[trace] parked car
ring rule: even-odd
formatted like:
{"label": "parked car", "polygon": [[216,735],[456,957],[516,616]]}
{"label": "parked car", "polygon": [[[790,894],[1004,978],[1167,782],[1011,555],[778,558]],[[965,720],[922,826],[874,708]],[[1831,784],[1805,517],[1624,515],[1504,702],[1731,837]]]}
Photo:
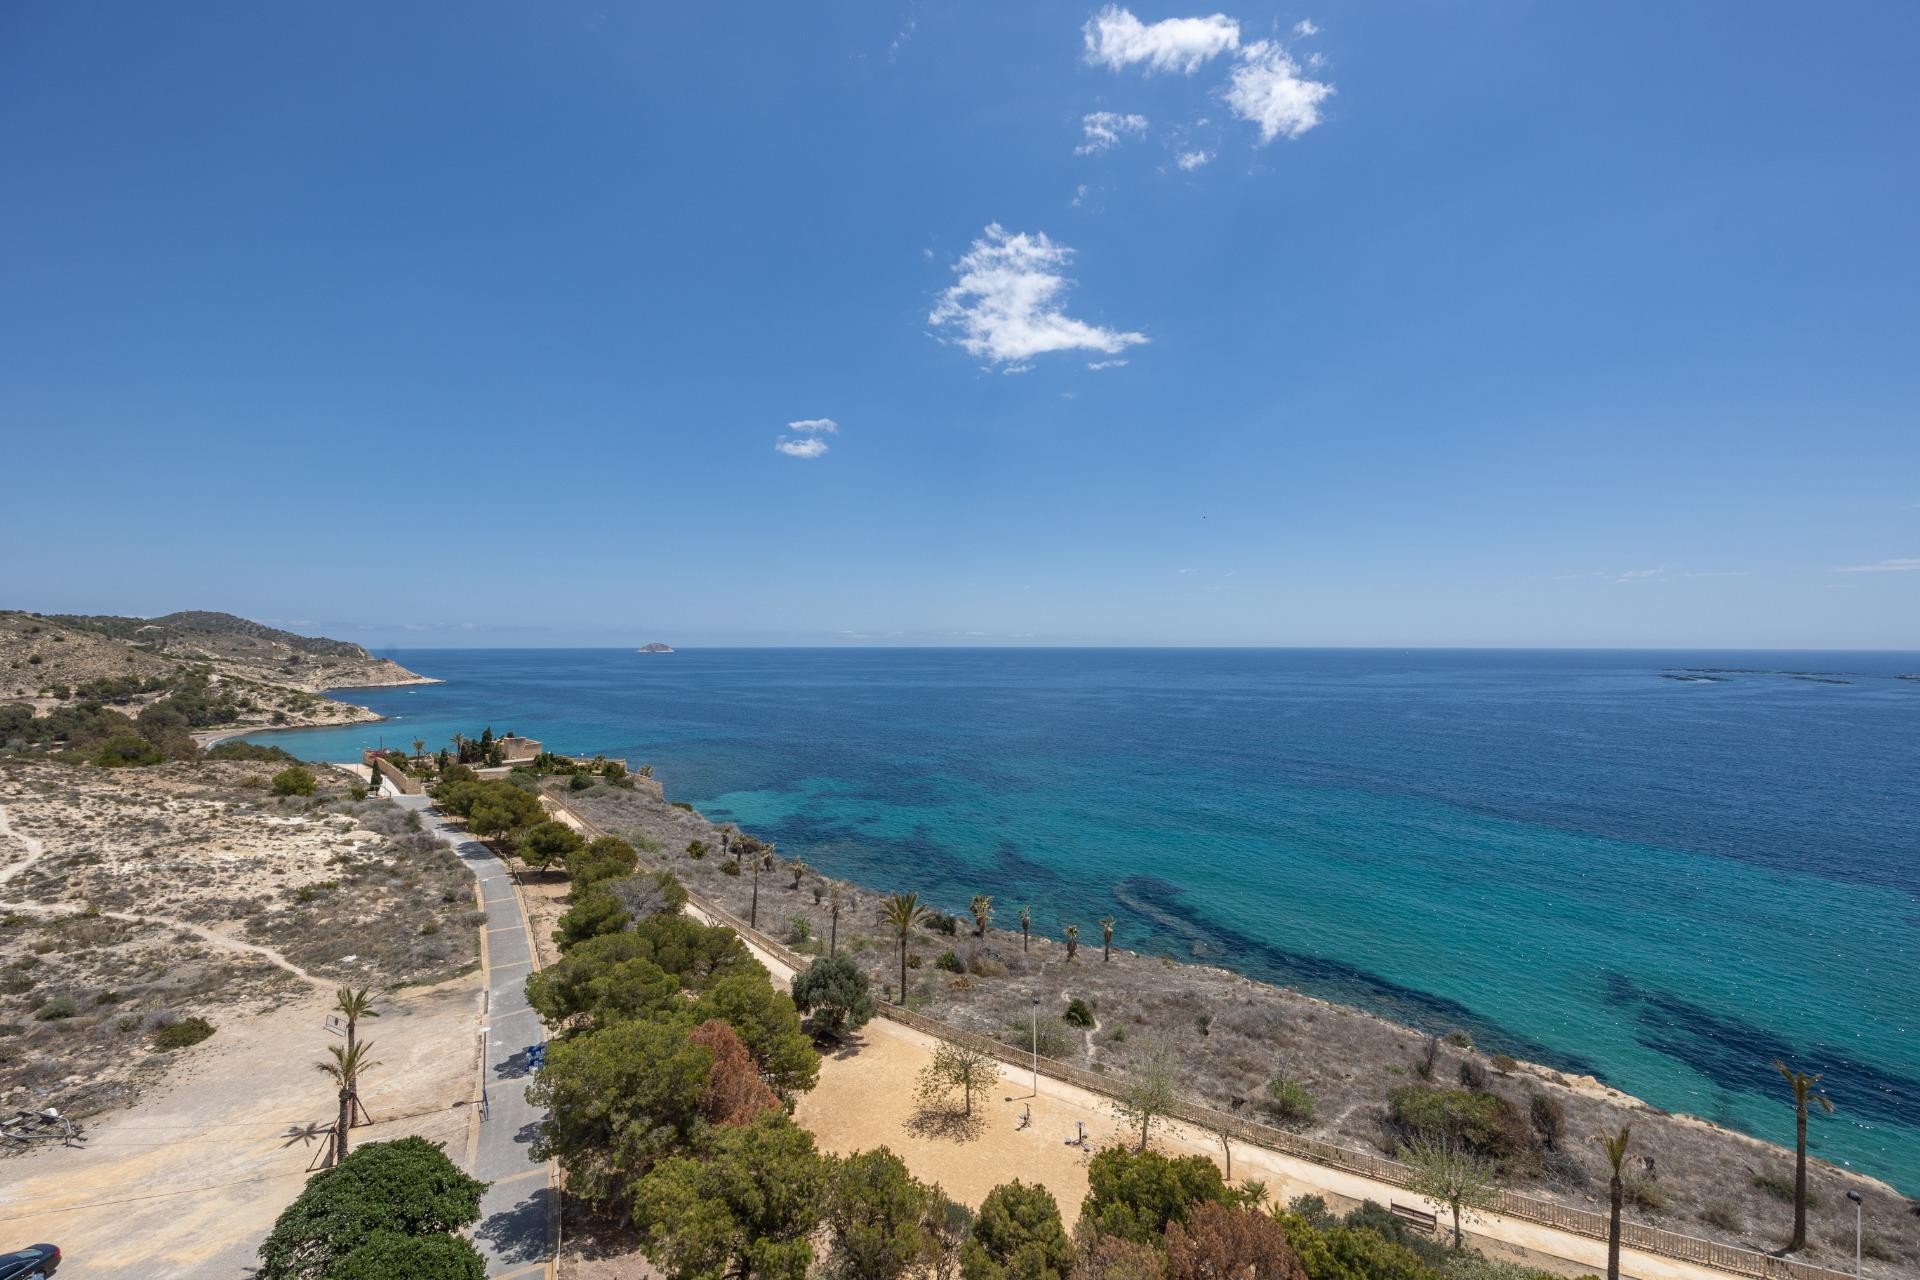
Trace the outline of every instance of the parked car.
{"label": "parked car", "polygon": [[43,1280],[54,1275],[62,1256],[59,1248],[52,1244],[38,1244],[0,1256],[0,1280]]}

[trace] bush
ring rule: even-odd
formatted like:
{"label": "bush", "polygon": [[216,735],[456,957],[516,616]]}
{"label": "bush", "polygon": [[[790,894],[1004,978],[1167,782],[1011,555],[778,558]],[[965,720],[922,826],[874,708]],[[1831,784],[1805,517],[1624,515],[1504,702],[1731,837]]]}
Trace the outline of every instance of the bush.
{"label": "bush", "polygon": [[1564,1105],[1557,1099],[1543,1093],[1534,1093],[1529,1099],[1529,1115],[1531,1125],[1543,1146],[1550,1150],[1555,1149],[1564,1129],[1565,1121]]}
{"label": "bush", "polygon": [[569,781],[569,789],[577,793],[591,789],[593,785],[592,778],[585,774],[574,774]]}
{"label": "bush", "polygon": [[1643,1175],[1631,1174],[1623,1178],[1623,1191],[1626,1202],[1650,1211],[1664,1210],[1671,1200],[1665,1188],[1658,1182]]}
{"label": "bush", "polygon": [[160,1028],[153,1039],[155,1047],[163,1051],[170,1051],[198,1044],[214,1034],[215,1027],[205,1019],[197,1016],[185,1019]]}
{"label": "bush", "polygon": [[993,1188],[985,1197],[961,1252],[961,1280],[1065,1280],[1073,1273],[1074,1248],[1063,1227],[1057,1203],[1044,1187],[1016,1181]]}
{"label": "bush", "polygon": [[1458,1079],[1461,1087],[1475,1091],[1486,1091],[1490,1083],[1489,1074],[1485,1066],[1475,1058],[1462,1058],[1458,1068]]}
{"label": "bush", "polygon": [[40,1021],[59,1021],[77,1016],[81,1010],[77,1001],[73,996],[61,995],[47,1001],[35,1011],[34,1018]]}
{"label": "bush", "polygon": [[281,748],[238,741],[227,741],[210,748],[206,754],[206,759],[216,761],[244,761],[296,765],[300,763],[299,759]]}
{"label": "bush", "polygon": [[518,843],[517,853],[528,866],[544,869],[558,862],[564,862],[585,847],[585,842],[572,828],[558,821],[543,821],[532,825]]}
{"label": "bush", "polygon": [[106,768],[151,766],[164,762],[166,756],[161,747],[137,735],[117,734],[102,743],[92,758],[92,764]]}
{"label": "bush", "polygon": [[1276,1077],[1267,1085],[1267,1105],[1270,1111],[1283,1122],[1302,1125],[1312,1120],[1315,1108],[1315,1097],[1299,1082],[1285,1077]]}
{"label": "bush", "polygon": [[703,859],[709,850],[703,841],[696,839],[689,842],[686,848],[686,852],[690,858],[697,860]]}
{"label": "bush", "polygon": [[1494,1070],[1503,1076],[1511,1074],[1519,1068],[1519,1064],[1517,1060],[1507,1054],[1497,1054],[1490,1060]]}
{"label": "bush", "polygon": [[817,960],[793,980],[791,999],[802,1014],[817,1012],[816,1024],[831,1034],[861,1026],[874,1015],[875,1006],[866,974],[844,953]]}
{"label": "bush", "polygon": [[1064,1022],[1075,1027],[1086,1028],[1093,1027],[1095,1020],[1093,1009],[1085,999],[1074,997],[1069,1000],[1065,1012],[1061,1015]]}
{"label": "bush", "polygon": [[794,915],[789,921],[786,940],[789,944],[798,945],[807,942],[811,936],[811,921],[804,915]]}
{"label": "bush", "polygon": [[1460,1147],[1477,1156],[1504,1162],[1533,1152],[1533,1134],[1515,1107],[1496,1094],[1466,1090],[1445,1090],[1412,1085],[1393,1089],[1389,1094],[1389,1118],[1402,1137],[1410,1142],[1427,1141]]}
{"label": "bush", "polygon": [[1699,1214],[1701,1221],[1718,1229],[1729,1232],[1736,1232],[1742,1230],[1743,1224],[1737,1211],[1731,1203],[1723,1199],[1718,1199],[1708,1203]]}
{"label": "bush", "polygon": [[344,1256],[336,1266],[326,1273],[327,1280],[485,1280],[485,1260],[470,1241],[450,1233],[410,1236],[379,1230]]}
{"label": "bush", "polygon": [[741,871],[739,865],[736,861],[729,860],[722,862],[720,868],[721,872],[726,875],[736,877],[741,876]]}
{"label": "bush", "polygon": [[303,767],[294,764],[273,775],[270,786],[276,796],[310,796],[314,794],[317,786],[315,775]]}
{"label": "bush", "polygon": [[1055,1020],[1024,1015],[1007,1023],[1000,1037],[1003,1043],[1020,1048],[1030,1049],[1035,1045],[1036,1028],[1038,1051],[1041,1056],[1056,1058],[1063,1056],[1068,1050],[1068,1037]]}
{"label": "bush", "polygon": [[1219,1169],[1207,1155],[1171,1157],[1152,1150],[1131,1152],[1118,1145],[1101,1150],[1088,1164],[1090,1190],[1081,1208],[1081,1220],[1103,1233],[1142,1243],[1156,1243],[1171,1223],[1185,1222],[1193,1209],[1203,1203],[1225,1204],[1230,1197]]}
{"label": "bush", "polygon": [[[372,1277],[387,1273],[345,1270],[346,1259],[374,1244],[376,1237],[387,1234],[424,1239],[450,1234],[478,1220],[480,1197],[488,1186],[463,1174],[436,1145],[416,1136],[393,1141],[370,1143],[352,1151],[340,1165],[310,1177],[300,1196],[281,1214],[259,1252],[262,1262],[255,1280],[312,1280],[348,1275]],[[397,1274],[465,1278],[465,1272],[429,1270]],[[423,1261],[417,1253],[403,1259],[415,1267]],[[442,1258],[452,1247],[440,1246]]]}
{"label": "bush", "polygon": [[935,960],[935,967],[946,972],[961,973],[965,972],[965,966],[953,950],[949,949],[942,952]]}

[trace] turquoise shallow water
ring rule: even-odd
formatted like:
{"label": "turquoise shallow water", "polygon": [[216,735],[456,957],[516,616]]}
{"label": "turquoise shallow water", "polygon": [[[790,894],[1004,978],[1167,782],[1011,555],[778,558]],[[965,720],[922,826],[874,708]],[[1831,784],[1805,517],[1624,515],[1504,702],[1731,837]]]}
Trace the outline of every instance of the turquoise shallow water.
{"label": "turquoise shallow water", "polygon": [[1772,1059],[1823,1071],[1839,1111],[1812,1129],[1817,1151],[1920,1193],[1920,693],[1920,655],[1355,651],[701,651],[664,655],[568,650],[406,652],[391,656],[448,684],[349,694],[393,718],[375,726],[256,735],[318,760],[490,726],[530,734],[565,752],[614,754],[653,763],[672,796],[765,833],[823,870],[881,887],[915,887],[954,909],[982,890],[1006,908],[1028,901],[1046,928],[1115,914],[1123,946],[1200,957],[1432,1029],[1465,1027],[1483,1047],[1591,1073],[1666,1108],[1701,1114],[1780,1142],[1793,1134]]}

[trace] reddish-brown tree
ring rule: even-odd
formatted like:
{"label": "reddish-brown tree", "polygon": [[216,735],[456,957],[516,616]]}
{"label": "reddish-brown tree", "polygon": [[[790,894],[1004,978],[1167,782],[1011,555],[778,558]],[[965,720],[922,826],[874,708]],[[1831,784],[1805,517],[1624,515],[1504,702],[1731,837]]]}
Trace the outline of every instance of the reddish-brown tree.
{"label": "reddish-brown tree", "polygon": [[1307,1280],[1306,1273],[1280,1224],[1267,1215],[1247,1208],[1204,1203],[1195,1207],[1186,1223],[1172,1222],[1166,1231],[1168,1280]]}
{"label": "reddish-brown tree", "polygon": [[746,1047],[731,1025],[715,1017],[688,1033],[689,1042],[707,1047],[713,1052],[714,1062],[701,1103],[702,1111],[712,1123],[725,1126],[744,1126],[762,1113],[782,1108],[778,1098],[761,1077],[757,1066]]}

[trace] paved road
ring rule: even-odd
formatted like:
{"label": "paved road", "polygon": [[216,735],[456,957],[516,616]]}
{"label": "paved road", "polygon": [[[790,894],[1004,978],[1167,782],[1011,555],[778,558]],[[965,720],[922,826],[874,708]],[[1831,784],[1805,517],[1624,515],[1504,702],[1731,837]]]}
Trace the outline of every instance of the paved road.
{"label": "paved road", "polygon": [[452,846],[479,881],[486,917],[488,969],[484,1066],[487,1106],[480,1121],[473,1176],[493,1184],[481,1203],[482,1218],[474,1231],[475,1242],[487,1259],[489,1278],[527,1278],[544,1274],[550,1258],[550,1215],[556,1207],[548,1163],[533,1160],[530,1147],[544,1111],[531,1105],[524,1095],[540,1052],[544,1052],[544,1029],[524,997],[524,982],[532,967],[531,935],[507,868],[486,848],[430,811],[427,797],[389,794],[396,804],[419,811],[427,829]]}

